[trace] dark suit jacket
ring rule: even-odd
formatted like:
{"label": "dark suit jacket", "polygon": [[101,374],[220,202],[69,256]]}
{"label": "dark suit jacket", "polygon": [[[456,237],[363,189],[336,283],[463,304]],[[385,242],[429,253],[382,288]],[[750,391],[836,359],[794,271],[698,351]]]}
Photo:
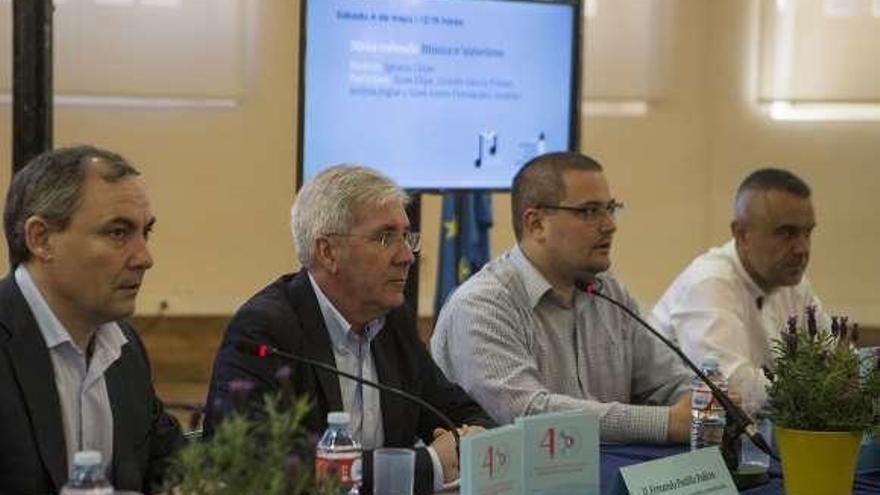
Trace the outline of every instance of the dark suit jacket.
{"label": "dark suit jacket", "polygon": [[[68,478],[67,452],[63,430],[62,415],[50,354],[33,315],[12,275],[0,281],[0,439],[0,494],[36,494],[57,493]],[[135,332],[127,324],[119,324],[129,342],[123,346],[121,355],[104,374],[114,419],[112,473],[114,485],[117,489],[151,492],[154,484],[160,483],[165,458],[184,442],[177,422],[166,414],[152,387],[150,366],[142,344]]]}
{"label": "dark suit jacket", "polygon": [[[300,363],[287,363],[276,357],[263,358],[241,354],[234,349],[235,339],[246,338],[261,342],[335,366],[331,340],[307,273],[303,271],[283,276],[252,297],[235,315],[229,325],[215,362],[207,404],[206,431],[210,435],[218,418],[233,406],[228,385],[231,380],[247,379],[255,384],[255,393],[249,403],[254,409],[262,404],[259,398],[265,393],[277,391],[280,387],[275,375],[279,368],[286,365],[291,367],[293,392],[299,396],[308,396],[314,405],[305,423],[312,432],[319,433],[325,429],[327,412],[343,410],[338,376]],[[400,307],[387,314],[385,325],[372,342],[371,349],[379,382],[400,388],[425,400],[446,414],[458,425],[464,423],[491,426],[491,421],[483,410],[457,386],[447,381],[418,338],[415,321],[409,311]],[[418,438],[430,445],[434,427],[445,428],[439,419],[416,404],[382,391],[380,396],[385,447],[412,447]],[[429,454],[423,447],[416,451],[415,493],[433,492],[433,469]],[[372,455],[365,451],[363,493],[372,491]]]}

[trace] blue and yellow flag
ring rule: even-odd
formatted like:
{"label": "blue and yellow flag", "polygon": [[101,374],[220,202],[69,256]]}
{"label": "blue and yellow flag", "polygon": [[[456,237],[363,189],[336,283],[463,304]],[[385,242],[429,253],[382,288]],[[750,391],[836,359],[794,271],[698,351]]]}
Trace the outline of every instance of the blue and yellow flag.
{"label": "blue and yellow flag", "polygon": [[435,303],[435,315],[439,314],[440,308],[454,288],[482,267],[490,258],[489,233],[492,223],[491,195],[487,192],[454,192],[445,194],[443,198],[440,246]]}

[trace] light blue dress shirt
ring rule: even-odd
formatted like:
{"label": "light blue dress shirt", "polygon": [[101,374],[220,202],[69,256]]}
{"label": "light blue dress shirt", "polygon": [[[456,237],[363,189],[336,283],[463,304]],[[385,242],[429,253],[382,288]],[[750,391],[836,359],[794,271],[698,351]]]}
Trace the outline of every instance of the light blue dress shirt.
{"label": "light blue dress shirt", "polygon": [[[370,350],[370,344],[383,328],[385,323],[384,315],[366,324],[362,336],[353,331],[351,325],[323,292],[309,272],[309,279],[316,296],[324,321],[331,339],[337,369],[356,375],[371,381],[378,382],[374,359]],[[350,413],[352,431],[364,449],[374,449],[384,446],[384,434],[379,390],[372,387],[360,385],[350,379],[340,376],[339,382],[344,410]],[[433,465],[435,492],[443,489],[443,471],[438,454],[429,446],[427,450],[432,460]]]}
{"label": "light blue dress shirt", "polygon": [[[381,317],[367,323],[362,334],[355,333],[351,326],[318,286],[310,273],[309,278],[317,298],[320,309],[332,343],[336,367],[340,370],[374,382],[378,380],[374,361],[370,348],[371,342],[384,326],[385,318]],[[339,376],[340,389],[344,409],[350,413],[352,432],[365,450],[383,446],[384,438],[379,390],[369,386],[365,387],[350,379]]]}
{"label": "light blue dress shirt", "polygon": [[[74,343],[68,331],[55,315],[34,282],[24,265],[18,265],[14,274],[16,282],[33,314],[48,349],[52,361],[61,410],[69,470],[72,466],[75,453],[81,450],[95,450],[101,452],[106,468],[112,465],[113,445],[113,415],[105,380],[104,373],[121,355],[121,349],[128,341],[116,323],[106,323],[96,328],[91,360],[87,360],[85,349],[79,349]],[[106,469],[108,477],[112,475],[112,469]]]}

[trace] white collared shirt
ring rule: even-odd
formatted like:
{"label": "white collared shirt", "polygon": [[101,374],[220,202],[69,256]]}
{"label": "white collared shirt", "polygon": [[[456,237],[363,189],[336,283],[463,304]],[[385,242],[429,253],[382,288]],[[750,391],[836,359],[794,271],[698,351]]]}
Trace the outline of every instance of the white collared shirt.
{"label": "white collared shirt", "polygon": [[24,265],[18,265],[14,274],[16,282],[33,314],[50,354],[55,375],[55,383],[60,403],[69,471],[72,467],[75,453],[81,450],[96,450],[102,453],[108,477],[112,477],[113,431],[113,415],[106,384],[104,373],[120,356],[122,348],[128,341],[116,323],[105,323],[95,330],[91,361],[87,360],[86,352],[75,345],[64,325],[59,321],[40,292]]}
{"label": "white collared shirt", "polygon": [[651,317],[658,330],[677,343],[687,355],[698,364],[713,356],[732,386],[743,388],[744,393],[751,391],[759,396],[752,399],[756,407],[766,398],[765,389],[768,382],[761,367],[772,365],[774,340],[779,339],[788,317],[793,314],[802,319],[807,305],[817,305],[817,320],[820,327],[828,328],[828,318],[805,276],[797,286],[780,287],[768,293],[761,289],[746,271],[737,253],[734,239],[721,246],[713,248],[695,259],[672,283],[655,307]]}

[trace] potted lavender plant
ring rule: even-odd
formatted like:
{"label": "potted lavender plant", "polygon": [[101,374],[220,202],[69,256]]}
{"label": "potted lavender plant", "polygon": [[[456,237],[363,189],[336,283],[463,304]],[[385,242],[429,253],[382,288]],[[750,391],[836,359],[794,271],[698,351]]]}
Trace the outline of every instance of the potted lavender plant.
{"label": "potted lavender plant", "polygon": [[815,308],[807,308],[804,325],[799,326],[796,316],[791,317],[780,341],[775,344],[773,376],[768,390],[770,415],[775,425],[775,435],[782,462],[785,491],[788,495],[808,494],[813,495],[850,493],[862,434],[878,429],[878,421],[874,405],[880,394],[880,374],[875,365],[863,366],[855,349],[859,333],[857,324],[850,325],[845,317],[834,318],[830,329],[817,328]]}
{"label": "potted lavender plant", "polygon": [[289,369],[283,368],[276,377],[281,384],[281,393],[263,397],[263,407],[258,419],[245,413],[245,402],[259,398],[252,396],[253,384],[243,380],[231,382],[230,387],[236,407],[234,411],[220,422],[212,437],[192,442],[177,453],[169,469],[167,493],[175,495],[233,495],[250,494],[281,495],[338,494],[337,479],[316,480],[313,469],[314,449],[317,439],[306,431],[303,422],[309,410],[307,398],[293,399],[290,392]]}

